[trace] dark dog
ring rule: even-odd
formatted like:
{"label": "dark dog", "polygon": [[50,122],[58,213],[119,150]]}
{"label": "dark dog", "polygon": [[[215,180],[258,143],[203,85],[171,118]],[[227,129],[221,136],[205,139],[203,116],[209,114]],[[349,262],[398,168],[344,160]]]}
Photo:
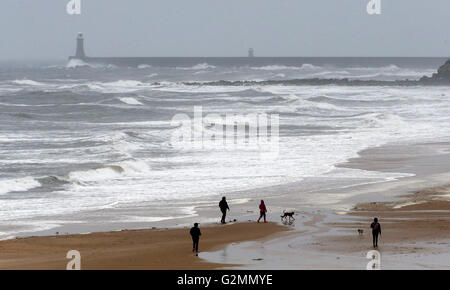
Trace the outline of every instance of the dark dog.
{"label": "dark dog", "polygon": [[288,211],[284,210],[283,213],[283,215],[281,215],[281,220],[285,222],[287,221],[291,222],[291,220],[293,221],[295,220],[294,216],[295,212],[293,211]]}
{"label": "dark dog", "polygon": [[363,235],[364,230],[363,229],[359,229],[357,230],[359,235]]}

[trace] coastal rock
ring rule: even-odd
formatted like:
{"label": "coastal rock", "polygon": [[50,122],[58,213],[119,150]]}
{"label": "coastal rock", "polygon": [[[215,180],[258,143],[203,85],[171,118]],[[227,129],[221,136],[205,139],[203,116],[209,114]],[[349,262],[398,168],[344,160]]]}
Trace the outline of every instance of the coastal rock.
{"label": "coastal rock", "polygon": [[450,58],[447,62],[438,69],[437,73],[435,73],[430,77],[425,76],[420,79],[420,82],[432,83],[443,84],[450,84]]}
{"label": "coastal rock", "polygon": [[450,78],[450,58],[445,64],[438,69],[438,71],[437,75],[446,78]]}

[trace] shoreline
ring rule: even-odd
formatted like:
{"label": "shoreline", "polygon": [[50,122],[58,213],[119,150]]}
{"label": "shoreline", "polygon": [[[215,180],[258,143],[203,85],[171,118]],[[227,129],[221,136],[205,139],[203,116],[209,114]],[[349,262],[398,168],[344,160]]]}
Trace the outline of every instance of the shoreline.
{"label": "shoreline", "polygon": [[[133,229],[117,231],[97,231],[87,234],[29,237],[0,241],[0,268],[11,269],[63,269],[68,260],[64,258],[70,244],[83,245],[84,240],[92,240],[100,247],[106,247],[108,259],[88,260],[85,269],[212,269],[359,269],[367,263],[365,255],[371,248],[370,232],[367,228],[374,216],[378,216],[383,226],[382,251],[387,258],[386,267],[393,269],[411,268],[405,260],[412,260],[412,268],[431,268],[432,262],[426,261],[421,264],[416,260],[421,255],[427,259],[445,261],[445,258],[436,258],[435,253],[442,254],[442,247],[448,246],[450,240],[449,201],[450,186],[448,180],[450,174],[449,155],[448,143],[385,145],[364,150],[358,153],[358,157],[336,167],[359,168],[363,170],[382,172],[409,173],[413,176],[361,185],[353,184],[340,188],[320,190],[312,194],[334,195],[341,194],[351,197],[341,199],[339,203],[352,204],[351,208],[345,212],[319,205],[312,207],[305,206],[297,207],[296,222],[288,228],[273,222],[269,231],[254,232],[257,216],[251,205],[261,196],[270,203],[268,219],[278,220],[280,211],[301,203],[301,195],[296,183],[259,189],[259,194],[233,204],[229,216],[240,221],[223,227],[212,221],[218,220],[216,206],[206,205],[196,208],[197,216],[183,221],[187,223],[200,217],[210,220],[201,222],[201,228],[212,233],[216,237],[211,241],[200,242],[200,255],[194,259],[190,250],[190,238],[185,224],[164,225],[155,229]],[[172,235],[176,236],[175,251],[168,251],[165,259],[159,256],[157,266],[148,262],[154,254],[155,248],[173,240]],[[133,258],[120,257],[111,252],[111,245]],[[219,231],[238,228],[236,235],[228,237]],[[446,200],[434,201],[438,191],[444,191]],[[156,232],[159,239],[152,241],[143,235]],[[364,228],[364,237],[357,237],[356,228]],[[187,254],[182,260],[177,260],[173,253]],[[47,248],[47,244],[59,241],[54,247]],[[280,195],[269,195],[278,188]],[[146,223],[142,228],[153,226],[156,223]],[[138,245],[133,241],[137,237],[142,243]],[[23,256],[23,249],[31,255]],[[56,248],[59,252],[58,257],[53,253]],[[274,235],[287,231],[291,234]],[[271,260],[270,267],[264,260]],[[87,248],[88,256],[93,249]],[[438,264],[437,268],[447,268]],[[414,225],[420,229],[414,230]]]}
{"label": "shoreline", "polygon": [[[412,176],[386,182],[356,186],[341,190],[351,196],[346,201],[354,206],[347,212],[317,208],[313,209],[303,209],[296,216],[294,227],[297,231],[292,235],[264,243],[256,242],[229,245],[226,249],[212,253],[206,253],[202,257],[211,262],[219,262],[231,265],[240,264],[245,266],[229,266],[228,269],[288,269],[344,269],[365,270],[368,262],[366,256],[369,251],[373,250],[371,232],[369,226],[374,217],[378,217],[382,225],[382,234],[378,250],[382,255],[382,269],[450,269],[450,254],[448,250],[450,243],[450,176],[448,143],[406,145],[391,144],[361,151],[358,158],[354,158],[341,166],[360,168],[385,172],[393,172],[412,173]],[[270,266],[265,263],[252,261],[251,256],[261,256],[272,261]],[[358,235],[357,229],[364,229],[363,235]],[[341,194],[340,191],[330,190],[334,194]],[[351,195],[356,191],[361,195]]]}
{"label": "shoreline", "polygon": [[[379,241],[379,247],[374,249],[382,254],[382,269],[450,269],[450,254],[448,250],[450,243],[450,200],[448,196],[450,191],[449,185],[419,190],[412,194],[404,195],[403,199],[393,202],[376,202],[357,204],[353,210],[343,215],[319,210],[310,213],[302,212],[296,215],[296,224],[292,227],[296,230],[290,235],[273,239],[267,242],[258,241],[229,245],[225,249],[214,252],[202,254],[202,258],[210,262],[227,264],[226,269],[263,270],[316,269],[320,270],[327,269],[334,270],[341,269],[364,270],[368,262],[366,256],[369,251],[373,250],[371,232],[369,226],[374,217],[378,217],[382,226],[382,234]],[[270,266],[263,262],[254,262],[252,257],[261,257],[261,260],[271,260]],[[359,236],[358,229],[363,229],[363,234]]]}

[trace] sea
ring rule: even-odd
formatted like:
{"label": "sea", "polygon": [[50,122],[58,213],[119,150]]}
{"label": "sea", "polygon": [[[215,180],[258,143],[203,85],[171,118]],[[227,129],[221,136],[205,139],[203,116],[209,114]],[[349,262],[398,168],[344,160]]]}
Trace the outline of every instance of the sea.
{"label": "sea", "polygon": [[[215,205],[224,194],[233,202],[261,194],[258,189],[305,181],[304,188],[291,194],[301,195],[301,190],[347,186],[349,178],[355,183],[387,181],[407,176],[403,173],[387,173],[337,167],[365,149],[392,143],[442,142],[450,140],[450,91],[448,86],[381,86],[303,85],[299,86],[258,84],[259,81],[300,79],[417,80],[424,76],[431,76],[446,59],[435,58],[157,58],[141,63],[136,58],[132,65],[84,62],[80,61],[0,62],[0,239],[6,239],[56,230],[63,225],[86,224],[94,229],[103,227],[121,230],[118,224],[138,222],[147,224],[196,216],[198,205]],[[262,158],[258,152],[243,148],[199,147],[182,148],[173,145],[172,136],[180,125],[173,122],[174,116],[181,114],[193,116],[195,107],[201,107],[203,114],[227,115],[269,114],[279,116],[279,151],[276,158]],[[303,201],[310,206],[325,206],[339,203],[339,197],[324,200],[317,194]],[[248,85],[208,85],[219,80],[240,81],[255,81]],[[321,183],[305,182],[320,177]],[[276,195],[278,190],[274,190],[265,194]]]}

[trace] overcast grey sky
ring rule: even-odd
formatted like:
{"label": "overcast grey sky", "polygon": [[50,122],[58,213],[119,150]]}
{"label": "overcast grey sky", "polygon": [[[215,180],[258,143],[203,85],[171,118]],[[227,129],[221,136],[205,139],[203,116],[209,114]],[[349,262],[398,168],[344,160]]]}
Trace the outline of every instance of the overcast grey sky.
{"label": "overcast grey sky", "polygon": [[35,59],[62,59],[74,53],[76,33],[80,31],[85,33],[87,54],[91,56],[245,56],[249,47],[254,47],[257,56],[450,56],[450,0],[382,0],[382,15],[368,15],[366,11],[367,0],[82,0],[82,15],[68,16],[65,6],[70,0],[1,0],[0,5],[0,60]]}

